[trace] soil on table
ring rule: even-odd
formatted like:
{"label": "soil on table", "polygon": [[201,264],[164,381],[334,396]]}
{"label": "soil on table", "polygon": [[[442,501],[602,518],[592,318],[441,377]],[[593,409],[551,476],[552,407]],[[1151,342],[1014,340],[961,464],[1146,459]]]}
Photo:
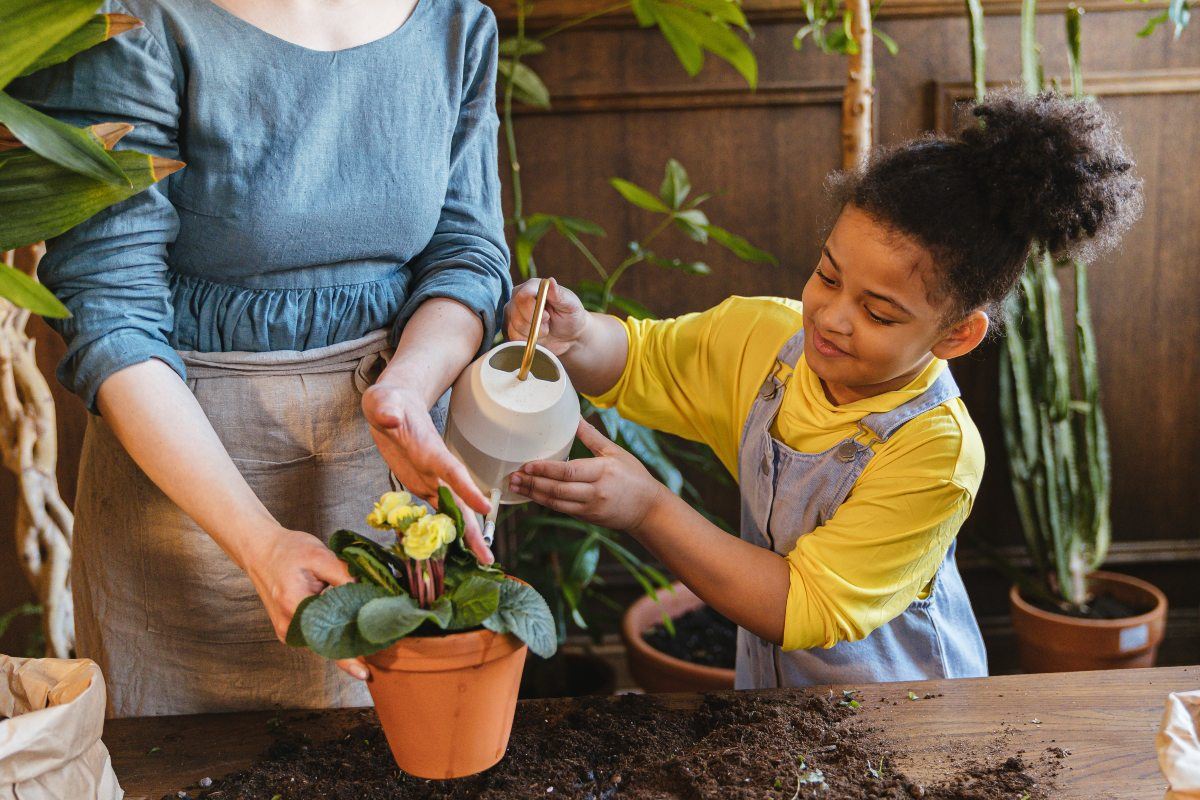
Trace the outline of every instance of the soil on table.
{"label": "soil on table", "polygon": [[651,800],[712,798],[790,800],[802,798],[885,800],[1046,800],[1053,796],[1052,776],[1058,767],[1052,754],[1035,761],[991,748],[977,755],[958,752],[938,782],[921,785],[894,767],[894,755],[881,733],[858,721],[848,699],[797,690],[779,693],[727,693],[708,695],[688,709],[644,694],[562,701],[530,701],[519,705],[507,757],[486,773],[452,781],[426,781],[403,774],[397,769],[373,713],[366,710],[341,738],[316,743],[284,727],[268,753],[254,766],[199,788],[190,787],[163,800],[185,798],[215,800],[350,800],[570,798],[578,800]]}
{"label": "soil on table", "polygon": [[673,619],[676,632],[674,637],[660,622],[643,633],[643,639],[654,648],[671,656],[693,663],[713,667],[733,669],[736,655],[736,625],[708,606],[702,606]]}

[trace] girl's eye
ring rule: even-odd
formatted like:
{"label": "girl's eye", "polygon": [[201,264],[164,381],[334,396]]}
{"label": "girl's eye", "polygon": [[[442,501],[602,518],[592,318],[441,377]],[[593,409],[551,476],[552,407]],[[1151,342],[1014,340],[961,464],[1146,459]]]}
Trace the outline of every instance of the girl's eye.
{"label": "girl's eye", "polygon": [[878,316],[867,308],[867,313],[870,318],[877,323],[886,326],[897,324],[894,320],[885,319]]}
{"label": "girl's eye", "polygon": [[835,285],[835,281],[824,274],[819,267],[815,269],[815,273],[824,284],[828,286],[832,286]]}

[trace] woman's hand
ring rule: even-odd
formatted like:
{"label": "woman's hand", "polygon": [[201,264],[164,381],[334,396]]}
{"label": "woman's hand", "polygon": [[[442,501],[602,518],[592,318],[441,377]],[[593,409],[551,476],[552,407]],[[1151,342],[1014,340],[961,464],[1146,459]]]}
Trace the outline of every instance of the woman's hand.
{"label": "woman's hand", "polygon": [[[398,386],[376,384],[365,391],[362,400],[363,413],[370,425],[372,435],[387,464],[406,490],[436,507],[438,489],[441,484],[447,485],[459,500],[482,515],[490,511],[490,503],[473,481],[464,465],[450,453],[434,425],[427,408],[419,396]],[[477,517],[471,513],[464,513],[465,543],[483,564],[493,563],[494,557],[484,542]]]}
{"label": "woman's hand", "polygon": [[[589,326],[590,316],[576,295],[551,278],[539,334],[539,343],[560,358],[582,340]],[[540,279],[531,279],[515,289],[511,299],[505,308],[507,336],[513,340],[523,340],[527,338],[535,306]]]}
{"label": "woman's hand", "polygon": [[[246,556],[244,567],[267,611],[277,636],[281,642],[286,641],[286,635],[297,605],[306,597],[320,593],[328,586],[338,586],[352,581],[346,565],[316,537],[310,534],[281,527],[261,540],[260,546]],[[336,661],[337,665],[351,676],[361,680],[367,680],[368,672],[362,659],[352,658]]]}
{"label": "woman's hand", "polygon": [[510,477],[510,488],[544,506],[586,521],[616,530],[634,531],[670,491],[656,480],[636,458],[606,438],[593,425],[581,420],[577,432],[578,438],[597,457],[570,461],[540,461],[527,463]]}

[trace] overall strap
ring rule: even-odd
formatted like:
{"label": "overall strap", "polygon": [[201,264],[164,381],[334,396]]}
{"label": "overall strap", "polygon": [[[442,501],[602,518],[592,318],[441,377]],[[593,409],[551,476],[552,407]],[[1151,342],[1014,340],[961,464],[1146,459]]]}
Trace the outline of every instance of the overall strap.
{"label": "overall strap", "polygon": [[960,396],[960,391],[947,365],[942,371],[931,386],[920,395],[889,411],[870,414],[862,418],[861,423],[870,430],[878,441],[885,442],[901,427],[912,419],[949,400]]}

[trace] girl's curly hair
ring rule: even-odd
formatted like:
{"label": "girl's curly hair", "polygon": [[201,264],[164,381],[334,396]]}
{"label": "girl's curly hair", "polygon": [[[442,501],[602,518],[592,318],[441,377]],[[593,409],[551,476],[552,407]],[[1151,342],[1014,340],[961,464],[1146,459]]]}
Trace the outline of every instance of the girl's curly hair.
{"label": "girl's curly hair", "polygon": [[951,299],[953,319],[980,307],[993,313],[1018,280],[1033,243],[1039,243],[1056,256],[1090,259],[1112,248],[1140,215],[1143,203],[1140,180],[1132,174],[1133,163],[1111,118],[1093,101],[1072,99],[1050,92],[1032,96],[1013,89],[993,92],[972,107],[974,120],[954,136],[930,135],[890,148],[880,149],[861,171],[835,173],[828,183],[839,208],[851,203],[894,231],[913,239],[930,251],[939,272],[932,293]]}

